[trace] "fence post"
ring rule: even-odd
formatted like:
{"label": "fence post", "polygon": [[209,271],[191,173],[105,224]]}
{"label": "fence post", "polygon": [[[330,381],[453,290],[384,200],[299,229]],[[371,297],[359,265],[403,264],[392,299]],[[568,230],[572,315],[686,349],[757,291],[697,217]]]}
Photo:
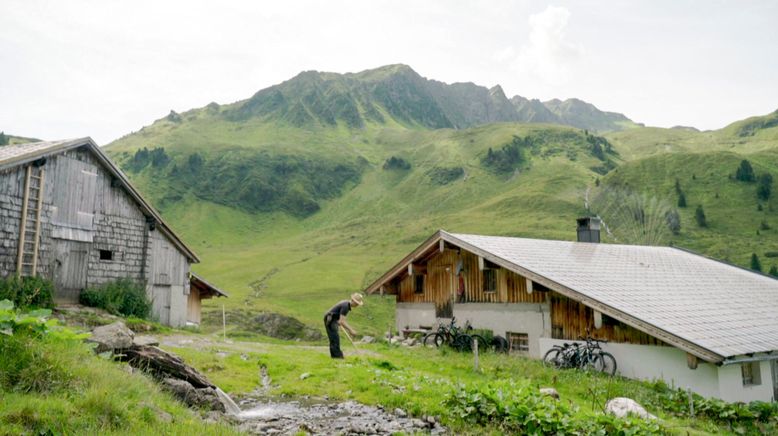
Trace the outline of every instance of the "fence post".
{"label": "fence post", "polygon": [[694,409],[693,396],[692,392],[690,388],[687,388],[689,403],[690,417],[694,418]]}
{"label": "fence post", "polygon": [[474,369],[477,373],[479,370],[479,349],[478,338],[474,338],[473,341],[474,364]]}
{"label": "fence post", "polygon": [[226,305],[222,304],[223,324],[223,339],[226,343],[226,319],[225,306]]}

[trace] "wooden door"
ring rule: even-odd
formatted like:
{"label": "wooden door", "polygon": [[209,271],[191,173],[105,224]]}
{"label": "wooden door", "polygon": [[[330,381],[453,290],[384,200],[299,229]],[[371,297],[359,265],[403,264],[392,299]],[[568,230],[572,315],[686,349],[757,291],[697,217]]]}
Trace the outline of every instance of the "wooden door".
{"label": "wooden door", "polygon": [[456,296],[456,289],[450,265],[442,265],[431,271],[434,279],[434,284],[441,286],[444,298],[441,304],[436,304],[436,318],[453,318],[453,306]]}
{"label": "wooden door", "polygon": [[87,286],[88,251],[89,247],[89,243],[66,240],[55,240],[55,248],[54,273],[55,293],[54,298],[57,303],[77,303],[80,293]]}
{"label": "wooden door", "polygon": [[172,287],[169,285],[153,285],[152,308],[153,313],[159,318],[158,321],[162,324],[168,325],[170,322],[171,298],[172,292]]}

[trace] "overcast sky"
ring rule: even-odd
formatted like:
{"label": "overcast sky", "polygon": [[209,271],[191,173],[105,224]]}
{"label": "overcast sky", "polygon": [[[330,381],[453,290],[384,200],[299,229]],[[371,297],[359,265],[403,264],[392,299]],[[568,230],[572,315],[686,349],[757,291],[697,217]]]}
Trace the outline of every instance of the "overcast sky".
{"label": "overcast sky", "polygon": [[713,130],[739,119],[778,110],[778,1],[558,1],[554,3],[522,1],[228,1],[66,1],[2,0],[0,7],[0,131],[49,139],[91,136],[103,145],[175,110],[180,112],[212,102],[228,103],[250,97],[256,91],[289,78],[303,70],[353,72],[393,63],[407,63],[423,76],[447,82],[471,81],[484,86],[502,85],[507,94],[541,99],[578,97],[606,110],[621,112],[636,121],[658,126],[688,125]]}

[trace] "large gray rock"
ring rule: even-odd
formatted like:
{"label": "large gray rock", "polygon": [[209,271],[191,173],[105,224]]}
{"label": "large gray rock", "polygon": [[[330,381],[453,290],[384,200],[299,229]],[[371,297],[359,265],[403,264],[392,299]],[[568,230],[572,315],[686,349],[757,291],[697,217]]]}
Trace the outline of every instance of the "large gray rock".
{"label": "large gray rock", "polygon": [[100,353],[128,348],[133,345],[134,334],[121,320],[110,324],[94,328],[91,337],[86,341],[97,343],[95,350],[96,353]]}
{"label": "large gray rock", "polygon": [[555,399],[559,399],[560,397],[558,391],[554,388],[540,388],[539,391],[541,395],[547,396],[551,397]]}
{"label": "large gray rock", "polygon": [[226,409],[215,389],[209,387],[196,389],[189,383],[182,380],[171,378],[164,378],[161,385],[170,392],[177,398],[189,406],[199,408],[221,412],[225,412]]}
{"label": "large gray rock", "polygon": [[629,415],[633,415],[645,419],[656,419],[656,416],[649,413],[638,403],[630,398],[622,397],[617,397],[608,401],[605,406],[606,413],[611,414],[619,418],[623,418]]}
{"label": "large gray rock", "polygon": [[375,338],[371,336],[363,336],[359,342],[367,344],[375,342]]}

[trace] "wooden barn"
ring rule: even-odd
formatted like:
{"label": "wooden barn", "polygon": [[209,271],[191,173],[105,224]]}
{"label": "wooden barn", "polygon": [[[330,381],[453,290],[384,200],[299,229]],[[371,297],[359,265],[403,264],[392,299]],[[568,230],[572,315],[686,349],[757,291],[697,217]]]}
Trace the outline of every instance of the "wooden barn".
{"label": "wooden barn", "polygon": [[778,394],[778,280],[677,248],[604,244],[599,243],[599,219],[593,218],[579,219],[578,242],[457,234],[438,231],[367,288],[364,292],[396,295],[396,329],[401,330],[433,326],[454,316],[461,325],[468,321],[476,328],[488,329],[508,339],[513,351],[539,359],[551,346],[576,339],[590,331],[592,336],[610,341],[602,347],[616,357],[620,374],[631,378],[662,379],[677,386],[687,387],[707,397],[717,397],[729,401],[774,400]]}
{"label": "wooden barn", "polygon": [[81,290],[125,277],[145,283],[153,305],[153,317],[165,325],[178,326],[200,322],[200,299],[227,295],[190,272],[191,264],[199,262],[198,258],[129,182],[124,174],[90,138],[0,146],[0,275],[41,276],[51,279],[55,285],[55,300],[59,303],[76,303]]}

